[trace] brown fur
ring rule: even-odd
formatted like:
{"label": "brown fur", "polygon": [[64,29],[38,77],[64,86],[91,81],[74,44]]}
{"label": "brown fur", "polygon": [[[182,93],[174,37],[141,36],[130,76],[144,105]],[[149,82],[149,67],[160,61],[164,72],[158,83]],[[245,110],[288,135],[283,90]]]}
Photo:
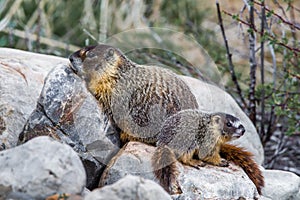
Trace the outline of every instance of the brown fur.
{"label": "brown fur", "polygon": [[151,160],[152,160],[152,168],[153,166],[155,176],[159,178],[159,181],[162,187],[170,194],[178,194],[182,193],[182,192],[176,180],[176,178],[178,175],[178,171],[176,167],[176,158],[172,150],[165,146],[163,147],[158,147],[155,152]]}
{"label": "brown fur", "polygon": [[156,139],[154,138],[139,138],[135,137],[130,134],[126,133],[122,131],[121,130],[120,136],[120,140],[121,140],[123,144],[125,144],[130,141],[136,141],[143,142],[148,144],[155,145],[156,141]]}
{"label": "brown fur", "polygon": [[222,144],[220,153],[222,157],[229,161],[233,162],[233,163],[242,168],[252,181],[255,185],[257,189],[259,194],[261,194],[261,190],[264,185],[264,179],[261,171],[258,166],[253,159],[253,154],[247,151],[240,147],[235,146],[230,144]]}

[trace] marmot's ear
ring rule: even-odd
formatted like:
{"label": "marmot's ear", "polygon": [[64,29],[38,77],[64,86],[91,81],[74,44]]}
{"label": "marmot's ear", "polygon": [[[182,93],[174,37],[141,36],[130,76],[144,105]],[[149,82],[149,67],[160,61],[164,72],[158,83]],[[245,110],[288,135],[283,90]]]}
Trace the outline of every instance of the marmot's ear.
{"label": "marmot's ear", "polygon": [[221,116],[219,115],[214,115],[212,118],[213,123],[216,124],[220,124],[221,122]]}

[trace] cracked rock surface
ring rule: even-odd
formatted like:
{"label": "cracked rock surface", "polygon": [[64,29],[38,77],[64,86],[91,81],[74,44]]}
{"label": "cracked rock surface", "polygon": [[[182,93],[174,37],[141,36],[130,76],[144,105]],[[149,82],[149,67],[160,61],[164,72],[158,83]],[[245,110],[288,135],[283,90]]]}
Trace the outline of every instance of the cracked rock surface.
{"label": "cracked rock surface", "polygon": [[87,187],[91,188],[95,188],[101,172],[111,156],[117,152],[119,148],[119,142],[116,131],[107,118],[100,109],[95,99],[87,90],[82,82],[72,71],[67,65],[62,64],[54,68],[48,75],[46,79],[40,96],[37,102],[37,107],[30,116],[23,131],[19,137],[19,143],[23,143],[35,137],[43,135],[47,135],[52,137],[71,146],[79,154],[82,159],[87,172],[88,179],[87,182]]}

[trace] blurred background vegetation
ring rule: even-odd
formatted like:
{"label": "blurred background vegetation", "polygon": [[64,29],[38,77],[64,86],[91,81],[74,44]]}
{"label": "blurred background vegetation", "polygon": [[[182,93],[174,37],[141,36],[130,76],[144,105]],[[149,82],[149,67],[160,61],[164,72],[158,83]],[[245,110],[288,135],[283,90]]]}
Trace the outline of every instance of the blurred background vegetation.
{"label": "blurred background vegetation", "polygon": [[[53,55],[64,57],[84,46],[100,43],[110,43],[122,49],[133,60],[139,63],[152,63],[163,66],[167,66],[181,74],[192,76],[221,86],[234,97],[246,114],[251,118],[257,129],[265,149],[265,167],[289,170],[300,174],[300,87],[299,83],[300,77],[299,56],[300,2],[295,0],[256,0],[220,0],[220,10],[226,36],[222,37],[215,1],[207,0],[186,0],[178,1],[156,0],[118,0],[114,1],[104,0],[63,0],[59,1],[45,0],[0,0],[0,46]],[[229,49],[225,48],[224,41],[228,41]],[[158,29],[148,27],[156,27],[163,28],[161,33]],[[254,50],[249,47],[254,44]],[[152,46],[157,48],[148,48]]]}

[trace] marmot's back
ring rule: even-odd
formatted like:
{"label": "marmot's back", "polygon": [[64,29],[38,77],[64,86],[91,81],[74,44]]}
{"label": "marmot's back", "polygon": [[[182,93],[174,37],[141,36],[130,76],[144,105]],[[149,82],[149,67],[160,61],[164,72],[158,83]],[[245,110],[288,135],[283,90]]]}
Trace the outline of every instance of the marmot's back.
{"label": "marmot's back", "polygon": [[71,66],[74,71],[85,80],[89,89],[98,100],[104,111],[127,136],[120,138],[132,137],[148,143],[156,142],[153,137],[158,134],[166,118],[184,109],[196,109],[198,106],[195,98],[188,86],[175,73],[160,67],[139,65],[131,61],[117,49],[113,47],[105,45],[99,45],[85,48],[74,53],[70,57],[72,64]]}
{"label": "marmot's back", "polygon": [[176,113],[181,110],[198,108],[196,100],[189,88],[177,75],[168,70],[152,66],[137,66],[123,73],[115,87],[112,93],[111,100],[111,107],[113,118],[116,123],[122,130],[128,134],[136,134],[140,137],[145,138],[150,138],[155,136],[160,131],[162,124],[166,119],[168,117]]}

